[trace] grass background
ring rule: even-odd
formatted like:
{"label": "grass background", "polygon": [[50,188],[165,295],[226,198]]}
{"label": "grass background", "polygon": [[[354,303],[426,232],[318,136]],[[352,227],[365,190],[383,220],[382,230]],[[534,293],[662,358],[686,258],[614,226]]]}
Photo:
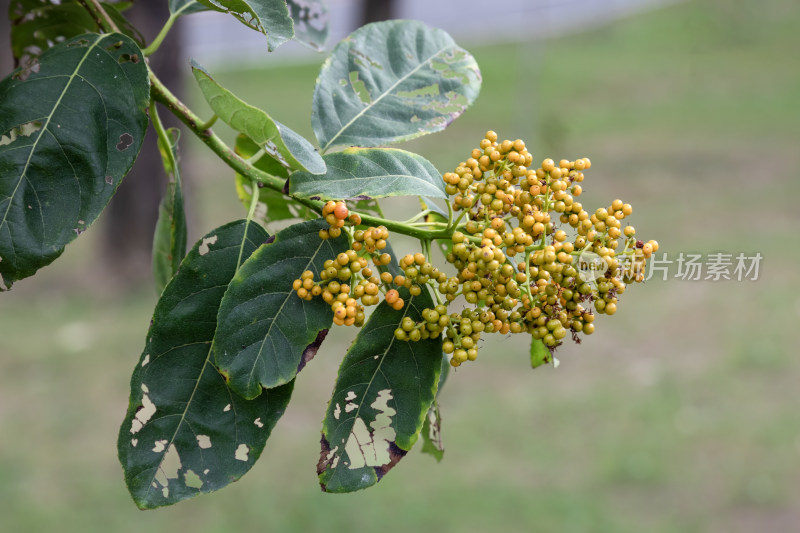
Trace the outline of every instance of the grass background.
{"label": "grass background", "polygon": [[[58,262],[0,297],[0,530],[5,531],[284,531],[517,531],[700,532],[790,531],[800,529],[800,412],[797,408],[800,361],[796,356],[800,310],[797,196],[800,130],[800,7],[792,1],[694,0],[622,20],[607,26],[543,41],[470,48],[480,65],[485,80],[479,102],[445,132],[407,144],[445,171],[463,159],[487,128],[509,138],[523,137],[536,157],[592,157],[582,204],[595,207],[619,196],[634,205],[633,223],[644,238],[656,238],[667,253],[759,252],[764,256],[758,281],[697,282],[652,280],[625,293],[614,319],[601,316],[596,333],[580,346],[568,345],[560,350],[561,367],[530,371],[524,339],[506,337],[485,342],[478,363],[462,366],[448,383],[441,402],[446,455],[441,465],[414,450],[375,488],[345,497],[320,493],[315,477],[320,423],[350,331],[335,331],[298,381],[293,400],[254,469],[239,482],[220,492],[157,511],[139,513],[127,495],[115,451],[116,433],[127,403],[129,375],[139,355],[156,297],[150,287],[124,293],[104,283],[94,230],[72,245]],[[269,110],[275,118],[310,136],[309,104],[319,63],[220,73],[216,78],[249,102]],[[231,185],[231,172],[190,141],[184,157],[193,240],[212,228],[243,214]],[[396,200],[388,209],[398,214],[410,205]]]}

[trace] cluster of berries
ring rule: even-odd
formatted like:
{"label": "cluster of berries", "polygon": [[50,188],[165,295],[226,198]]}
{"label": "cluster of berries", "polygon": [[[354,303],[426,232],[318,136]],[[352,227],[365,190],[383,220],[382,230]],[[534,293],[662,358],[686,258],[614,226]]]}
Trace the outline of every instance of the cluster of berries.
{"label": "cluster of berries", "polygon": [[[293,288],[301,299],[310,300],[317,295],[330,305],[334,315],[333,322],[338,325],[362,326],[365,318],[365,307],[379,304],[381,292],[387,302],[394,310],[401,310],[405,303],[396,289],[391,287],[393,283],[402,287],[405,281],[402,276],[393,276],[386,267],[393,261],[391,255],[385,251],[389,234],[385,226],[353,230],[350,248],[333,259],[325,260],[317,281],[313,271],[305,270],[300,278],[293,282]],[[345,202],[330,201],[323,206],[323,214],[330,227],[320,230],[319,237],[324,240],[338,237],[346,222],[353,226],[361,224],[361,218],[357,213],[350,214]],[[411,287],[412,294],[420,294],[421,287]]]}
{"label": "cluster of berries", "polygon": [[[393,275],[385,267],[392,261],[388,253],[382,253],[389,233],[383,226],[352,231],[351,249],[326,264],[318,282],[308,270],[294,285],[301,299],[320,295],[333,307],[335,324],[362,325],[364,320],[364,306],[378,304],[380,292],[394,309],[402,309],[405,304],[397,289],[404,286],[412,296],[418,295],[426,284],[436,291],[439,304],[423,311],[421,323],[405,317],[394,333],[398,340],[415,341],[443,336],[443,351],[451,356],[450,364],[455,367],[478,356],[478,343],[482,333],[527,333],[553,350],[568,337],[580,343],[579,334],[593,334],[595,313],[613,315],[627,283],[644,281],[645,262],[658,248],[658,242],[637,240],[634,227],[621,222],[633,213],[630,205],[618,199],[590,214],[575,198],[581,195],[584,172],[592,166],[588,158],[555,162],[547,158],[536,168],[531,168],[533,159],[522,140],[498,142],[496,133],[489,131],[468,159],[443,176],[457,219],[448,226],[454,228],[445,260],[455,267],[456,275],[449,276],[430,263],[424,254],[407,255],[398,262],[403,274]],[[320,231],[320,238],[337,237],[346,221],[356,227],[361,221],[357,214],[350,214],[343,202],[328,202],[322,211],[331,228]],[[462,296],[469,306],[459,313],[448,313],[447,304]],[[369,257],[380,272],[374,274],[367,261]]]}
{"label": "cluster of berries", "polygon": [[357,225],[361,224],[361,216],[355,213],[351,214],[346,204],[342,202],[329,201],[323,206],[322,215],[330,226],[328,229],[320,230],[319,235],[321,239],[325,240],[329,238],[338,238],[341,234],[342,229],[347,221],[353,225]]}
{"label": "cluster of berries", "polygon": [[[658,247],[658,242],[637,240],[633,226],[622,226],[622,221],[632,214],[632,207],[618,199],[607,208],[600,208],[590,215],[576,199],[582,192],[582,183],[592,162],[587,158],[556,161],[545,159],[538,168],[531,168],[532,157],[521,140],[498,142],[496,133],[489,131],[468,159],[444,176],[454,211],[461,211],[466,223],[452,237],[453,246],[446,259],[458,270],[457,283],[439,289],[449,297],[461,294],[487,326],[491,322],[493,330],[502,333],[528,333],[553,350],[569,335],[575,342],[580,342],[578,334],[594,333],[594,313],[615,314],[619,296],[631,281],[643,281],[645,261]],[[464,342],[462,322],[453,323],[448,333],[455,349],[451,363],[455,366],[470,358],[471,341]],[[521,261],[514,261],[514,256],[523,256]]]}

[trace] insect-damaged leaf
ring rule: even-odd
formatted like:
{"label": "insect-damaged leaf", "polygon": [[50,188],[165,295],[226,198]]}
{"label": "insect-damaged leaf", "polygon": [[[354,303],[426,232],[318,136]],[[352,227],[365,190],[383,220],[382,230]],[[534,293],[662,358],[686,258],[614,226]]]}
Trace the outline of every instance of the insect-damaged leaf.
{"label": "insect-damaged leaf", "polygon": [[318,51],[323,49],[328,38],[329,32],[329,12],[325,0],[287,0],[287,2],[294,25],[295,39],[305,44]]}
{"label": "insect-damaged leaf", "polygon": [[329,305],[320,298],[314,298],[310,301],[301,300],[292,287],[293,281],[300,278],[303,271],[312,270],[317,281],[324,262],[349,248],[345,237],[323,240],[318,237],[319,230],[329,227],[324,220],[318,219],[291,226],[278,233],[273,242],[262,246],[245,262],[230,283],[220,306],[214,348],[216,361],[221,371],[229,376],[229,387],[244,398],[254,398],[261,393],[262,388],[272,388],[292,380],[301,367],[314,355],[332,322],[333,316]]}
{"label": "insect-damaged leaf", "polygon": [[267,391],[255,400],[244,400],[230,391],[212,361],[211,346],[216,324],[217,311],[225,289],[235,273],[240,256],[245,258],[267,238],[266,232],[255,224],[238,220],[216,229],[195,244],[162,294],[155,310],[145,349],[133,373],[129,408],[119,433],[118,450],[129,491],[140,508],[152,508],[172,504],[201,493],[217,490],[238,479],[251,468],[263,449],[272,429],[288,404],[293,383]]}
{"label": "insect-damaged leaf", "polygon": [[425,289],[419,297],[410,298],[405,290],[406,306],[398,312],[383,302],[378,306],[360,332],[343,360],[323,425],[320,458],[317,469],[322,490],[333,492],[350,492],[368,487],[379,481],[411,448],[417,439],[436,392],[442,361],[441,338],[414,342],[397,340],[393,333],[406,315],[416,321],[421,320],[421,311],[433,305],[429,294]]}
{"label": "insect-damaged leaf", "polygon": [[48,49],[40,58],[37,71],[22,81],[23,72],[20,68],[0,82],[0,274],[8,287],[15,281],[31,275],[58,257],[65,246],[90,225],[104,208],[131,167],[139,151],[147,124],[149,85],[147,70],[140,50],[130,38],[120,34],[97,35],[86,33]]}
{"label": "insect-damaged leaf", "polygon": [[180,264],[186,253],[187,237],[186,219],[183,204],[182,186],[178,164],[178,141],[181,131],[173,127],[166,131],[169,138],[170,146],[164,146],[162,139],[158,137],[158,146],[161,153],[168,179],[166,190],[159,207],[159,214],[153,240],[153,250],[152,257],[154,277],[158,294],[160,294],[168,282],[177,271]]}
{"label": "insect-damaged leaf", "polygon": [[477,64],[472,56],[458,46],[446,32],[429,27],[419,22],[398,20],[369,24],[358,29],[336,46],[322,67],[314,92],[312,112],[312,125],[323,152],[336,145],[374,146],[408,140],[443,129],[473,103],[479,92],[481,79]]}
{"label": "insect-damaged leaf", "polygon": [[198,0],[204,5],[213,10],[230,14],[250,28],[260,32],[267,37],[268,49],[271,52],[294,36],[293,23],[286,4],[286,0]]}
{"label": "insect-damaged leaf", "polygon": [[343,151],[323,156],[327,169],[324,174],[316,175],[305,172],[294,173],[290,180],[290,194],[303,198],[318,197],[325,199],[342,199],[362,197],[379,198],[393,196],[425,195],[442,198],[446,198],[443,179],[434,166],[424,158],[414,153],[398,149],[382,148],[350,148]]}
{"label": "insect-damaged leaf", "polygon": [[553,361],[553,357],[551,352],[541,339],[532,338],[530,350],[531,363],[532,369],[549,363]]}
{"label": "insect-damaged leaf", "polygon": [[307,140],[284,125],[272,119],[266,112],[245,103],[213,80],[209,74],[196,62],[192,61],[192,69],[195,77],[205,98],[217,116],[228,125],[245,135],[260,147],[264,147],[274,156],[283,159],[291,169],[302,170],[317,174],[325,171],[325,164],[321,156]]}

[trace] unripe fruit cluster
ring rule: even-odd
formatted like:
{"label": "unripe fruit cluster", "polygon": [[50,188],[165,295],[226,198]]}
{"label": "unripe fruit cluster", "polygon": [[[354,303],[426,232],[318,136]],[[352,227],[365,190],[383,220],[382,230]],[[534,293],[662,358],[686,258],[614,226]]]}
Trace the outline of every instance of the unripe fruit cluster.
{"label": "unripe fruit cluster", "polygon": [[[499,333],[527,333],[543,341],[552,351],[568,336],[579,343],[579,334],[594,333],[594,313],[615,314],[619,296],[630,281],[643,281],[645,261],[659,247],[656,241],[643,242],[635,238],[636,231],[631,225],[623,227],[621,221],[632,214],[632,207],[617,198],[608,208],[600,208],[590,215],[576,199],[582,192],[582,183],[592,162],[587,158],[555,161],[545,158],[537,168],[531,168],[533,158],[521,140],[499,142],[496,133],[489,131],[468,159],[444,176],[447,191],[452,197],[453,210],[463,211],[464,223],[452,238],[452,248],[446,259],[459,271],[454,281],[438,288],[450,300],[461,294],[479,315],[495,315],[483,322]],[[579,258],[587,251],[604,262],[605,272],[596,281],[580,272]],[[453,336],[455,349],[451,364],[457,366],[466,359],[458,349],[471,348],[471,341],[465,348],[458,326]],[[511,258],[522,256],[519,262]]]}
{"label": "unripe fruit cluster", "polygon": [[[399,311],[405,304],[397,289],[404,286],[412,296],[419,295],[427,283],[437,294],[438,306],[423,310],[420,323],[406,316],[393,334],[400,341],[416,341],[443,336],[443,352],[451,354],[450,364],[455,367],[477,358],[482,333],[525,333],[541,341],[552,351],[568,337],[579,344],[580,334],[591,335],[595,328],[595,313],[614,315],[620,298],[628,283],[643,281],[646,261],[658,248],[658,242],[637,240],[635,227],[621,223],[634,211],[630,205],[618,199],[590,213],[575,199],[582,194],[582,183],[592,162],[587,158],[555,161],[545,158],[538,167],[532,168],[533,158],[521,139],[498,141],[497,134],[489,130],[467,160],[443,176],[456,219],[445,260],[456,268],[456,275],[449,277],[420,253],[406,255],[398,261],[403,274],[393,276],[387,269],[392,257],[383,252],[389,233],[384,226],[348,230],[352,249],[326,262],[317,282],[309,270],[293,283],[300,298],[321,297],[331,304],[336,324],[361,326],[364,321],[364,306],[376,305],[382,292],[388,305]],[[345,203],[329,201],[323,208],[323,215],[331,227],[320,231],[320,238],[337,237],[347,223],[356,227],[362,222],[358,214],[350,214]],[[587,253],[603,265],[603,273],[587,277],[581,261]],[[448,313],[448,304],[461,296],[469,305],[459,313]],[[378,270],[369,267],[369,257]]]}

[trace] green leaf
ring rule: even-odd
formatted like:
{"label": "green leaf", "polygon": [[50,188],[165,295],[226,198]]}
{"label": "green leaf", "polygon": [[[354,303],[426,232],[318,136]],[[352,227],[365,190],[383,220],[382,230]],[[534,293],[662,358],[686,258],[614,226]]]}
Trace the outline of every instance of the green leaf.
{"label": "green leaf", "polygon": [[118,437],[118,452],[130,493],[138,506],[143,509],[169,505],[198,494],[217,490],[238,479],[249,470],[260,455],[272,430],[288,404],[293,383],[268,391],[255,400],[247,401],[232,393],[212,362],[211,345],[215,330],[217,311],[226,287],[236,271],[239,257],[246,257],[267,238],[266,231],[241,219],[216,229],[197,242],[181,264],[179,271],[166,287],[156,307],[144,351],[133,372],[129,407]]}
{"label": "green leaf", "polygon": [[369,24],[358,29],[336,46],[322,67],[314,92],[312,112],[312,124],[323,153],[338,145],[374,146],[408,140],[444,129],[474,101],[480,89],[481,77],[476,61],[444,31],[431,28],[420,22],[396,20]]}
{"label": "green leaf", "polygon": [[423,439],[422,452],[433,456],[437,462],[441,461],[444,455],[444,447],[441,436],[441,420],[438,402],[434,400],[425,418],[424,424],[421,433]]}
{"label": "green leaf", "polygon": [[323,156],[327,169],[324,174],[315,175],[305,172],[294,173],[290,179],[290,194],[301,198],[344,199],[363,197],[378,198],[393,196],[425,195],[446,198],[443,179],[434,166],[422,156],[404,150],[385,148],[350,148],[343,151]]}
{"label": "green leaf", "polygon": [[269,51],[273,51],[279,46],[289,40],[294,36],[293,22],[286,4],[286,0],[198,0],[204,5],[213,10],[230,14],[247,26],[264,34],[267,38]]}
{"label": "green leaf", "polygon": [[208,9],[210,8],[200,3],[196,0],[169,0],[169,9],[171,14],[176,15],[186,15],[198,12],[210,10]]}
{"label": "green leaf", "polygon": [[531,358],[531,365],[533,369],[543,365],[553,362],[553,357],[551,352],[541,339],[532,339],[531,342],[530,354]]}
{"label": "green leaf", "polygon": [[185,214],[183,204],[182,185],[178,165],[172,166],[170,161],[178,162],[178,140],[181,132],[176,128],[171,128],[166,131],[170,139],[170,146],[163,146],[161,138],[158,138],[158,146],[161,153],[168,179],[167,187],[159,207],[159,214],[153,240],[153,269],[157,292],[161,293],[168,282],[177,271],[180,264],[186,253],[187,239],[187,230]]}
{"label": "green leaf", "polygon": [[[10,5],[9,11],[11,27],[11,50],[17,65],[27,65],[40,56],[43,51],[65,40],[84,33],[101,31],[97,22],[86,9],[75,0],[56,2],[52,0],[13,0]],[[125,20],[113,4],[102,3],[103,7],[115,21],[122,32],[130,36],[141,46],[143,40],[139,32]]]}
{"label": "green leaf", "polygon": [[441,338],[413,342],[396,340],[393,333],[406,315],[419,322],[422,309],[434,306],[426,289],[420,296],[411,298],[403,291],[407,304],[398,312],[383,302],[378,306],[360,332],[343,360],[323,425],[320,458],[317,469],[322,490],[332,492],[350,492],[368,487],[379,481],[411,448],[417,439],[435,395],[442,361]]}
{"label": "green leaf", "polygon": [[0,82],[0,275],[8,288],[15,281],[31,275],[57,258],[66,246],[91,224],[104,208],[131,167],[141,146],[147,124],[149,89],[148,73],[139,49],[130,38],[117,33],[104,35],[84,34],[50,48],[40,58],[37,72],[26,73],[20,68]]}
{"label": "green leaf", "polygon": [[205,98],[217,116],[235,130],[244,134],[274,157],[283,159],[290,168],[307,171],[316,174],[325,172],[325,163],[319,153],[307,140],[284,125],[274,120],[265,112],[244,102],[214,81],[204,68],[192,60],[192,69],[195,77]]}
{"label": "green leaf", "polygon": [[344,236],[335,239],[321,240],[318,235],[320,229],[329,227],[323,219],[292,225],[278,233],[273,242],[263,245],[246,261],[230,283],[221,304],[218,317],[218,328],[214,343],[215,358],[221,372],[227,376],[230,389],[245,398],[254,398],[261,393],[262,387],[268,389],[291,381],[302,367],[313,357],[331,325],[333,317],[330,307],[322,298],[314,298],[310,301],[301,300],[291,286],[305,270],[312,270],[317,280],[325,260],[332,259],[349,247]]}
{"label": "green leaf", "polygon": [[435,398],[428,411],[421,433],[423,443],[421,451],[434,457],[439,463],[444,455],[444,447],[441,435],[441,419],[438,401],[450,371],[450,357],[446,354],[442,354],[441,368],[439,380]]}
{"label": "green leaf", "polygon": [[327,41],[329,34],[329,13],[326,3],[322,0],[287,0],[287,4],[289,8],[291,17],[294,23],[295,39],[307,45],[316,50],[321,51],[324,47]]}

